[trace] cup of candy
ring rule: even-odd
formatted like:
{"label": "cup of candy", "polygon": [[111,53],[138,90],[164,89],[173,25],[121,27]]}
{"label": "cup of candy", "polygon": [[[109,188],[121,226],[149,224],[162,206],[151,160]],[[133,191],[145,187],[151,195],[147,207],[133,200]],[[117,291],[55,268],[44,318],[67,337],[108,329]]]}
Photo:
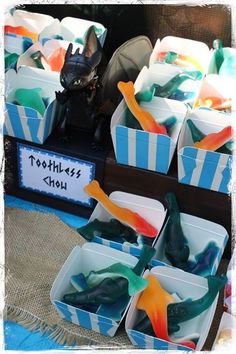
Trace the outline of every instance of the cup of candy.
{"label": "cup of candy", "polygon": [[207,337],[215,311],[219,292],[224,286],[226,282],[226,275],[210,276],[206,278],[188,273],[176,268],[158,266],[144,272],[144,278],[148,280],[148,286],[139,294],[133,298],[126,317],[125,327],[129,338],[134,345],[143,349],[170,350],[201,350]]}
{"label": "cup of candy", "polygon": [[52,303],[61,317],[68,321],[83,327],[100,333],[106,336],[113,337],[126,313],[130,302],[131,297],[143,290],[147,285],[147,281],[141,277],[144,269],[150,260],[154,251],[151,247],[145,246],[139,260],[132,255],[94,243],[85,243],[82,247],[76,246],[72,251],[61,269],[54,282],[50,294],[50,298]]}
{"label": "cup of candy", "polygon": [[157,240],[155,245],[156,253],[151,262],[151,266],[162,265],[166,265],[176,267],[188,272],[202,276],[215,275],[229,237],[225,228],[221,225],[195,216],[180,212],[180,210],[176,196],[172,193],[168,193],[165,197],[168,207],[168,219],[164,226],[160,235]]}
{"label": "cup of candy", "polygon": [[180,67],[189,70],[200,70],[203,74],[207,71],[211,57],[211,53],[207,45],[202,42],[189,39],[172,36],[167,36],[162,39],[157,40],[152,53],[150,57],[150,64],[161,62],[166,63]]}
{"label": "cup of candy", "polygon": [[230,189],[231,174],[232,168],[232,152],[234,148],[234,144],[235,132],[233,128],[233,122],[235,117],[209,108],[200,108],[191,112],[182,127],[178,142],[178,179],[180,183],[191,185],[224,193],[229,193]]}
{"label": "cup of candy", "polygon": [[166,98],[154,96],[154,91],[150,86],[146,80],[149,72],[145,66],[140,73],[135,83],[129,82],[119,82],[118,87],[124,97],[113,114],[111,122],[111,133],[116,159],[118,163],[167,174],[172,160],[183,121],[188,111],[188,107],[182,102]]}
{"label": "cup of candy", "polygon": [[34,42],[37,42],[39,38],[39,35],[43,29],[53,23],[54,19],[52,16],[44,14],[30,12],[23,10],[17,9],[10,13],[5,16],[4,31],[5,34],[9,34],[30,39]]}
{"label": "cup of candy", "polygon": [[57,124],[58,112],[57,113],[58,106],[55,99],[55,92],[62,89],[59,78],[59,73],[53,72],[47,72],[43,70],[23,66],[17,72],[12,69],[7,71],[5,78],[6,82],[6,104],[4,130],[4,134],[22,139],[27,141],[31,141],[37,143],[42,144],[50,134],[56,125]]}
{"label": "cup of candy", "polygon": [[135,256],[139,257],[144,244],[153,246],[165,221],[166,211],[162,203],[157,200],[120,191],[114,191],[108,197],[95,180],[83,188],[87,194],[98,201],[98,202],[88,222],[88,224],[77,229],[78,233],[88,241],[96,242],[121,251],[129,253]]}

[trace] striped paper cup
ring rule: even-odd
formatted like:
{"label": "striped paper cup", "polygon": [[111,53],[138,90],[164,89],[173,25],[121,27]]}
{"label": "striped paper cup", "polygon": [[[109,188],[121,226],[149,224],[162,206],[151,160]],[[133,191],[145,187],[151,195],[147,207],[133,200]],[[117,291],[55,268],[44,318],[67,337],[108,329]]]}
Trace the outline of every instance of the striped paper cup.
{"label": "striped paper cup", "polygon": [[[57,111],[60,108],[55,99],[55,91],[63,90],[60,84],[59,73],[53,72],[49,72],[39,69],[27,67],[26,66],[20,68],[17,73],[16,71],[11,69],[6,74],[5,81],[6,79],[6,107],[5,111],[4,134],[24,140],[42,144],[50,134],[56,125],[58,116]],[[32,108],[18,105],[14,103],[14,93],[17,88],[25,88],[29,89],[38,88],[42,88],[42,96],[47,98],[49,103],[43,116],[36,110]]]}
{"label": "striped paper cup", "polygon": [[84,275],[88,275],[90,271],[97,271],[110,266],[113,264],[120,262],[132,268],[137,262],[137,258],[128,254],[109,248],[105,246],[93,243],[85,243],[82,247],[76,246],[72,251],[62,267],[53,284],[50,293],[50,298],[59,315],[65,320],[80,326],[107,336],[113,337],[115,334],[119,326],[127,311],[129,304],[124,312],[120,321],[116,321],[110,318],[93,313],[64,303],[62,299],[65,294],[75,291],[70,282],[71,275],[72,276],[82,272]]}
{"label": "striped paper cup", "polygon": [[[232,155],[200,149],[193,147],[193,143],[189,129],[185,122],[180,134],[178,144],[178,179],[180,183],[191,185],[228,194],[230,190],[230,186],[232,167]],[[188,118],[192,120],[197,127],[199,129],[205,134],[217,132],[229,125],[232,125],[232,123],[235,118],[227,114],[221,113],[215,110],[201,108],[193,111]]]}
{"label": "striped paper cup", "polygon": [[111,122],[111,132],[114,150],[117,162],[118,163],[167,174],[173,157],[181,127],[188,110],[187,106],[183,103],[178,101],[157,97],[153,97],[152,102],[142,102],[141,105],[144,109],[152,114],[156,120],[163,121],[172,116],[177,117],[177,122],[172,128],[170,132],[170,136],[148,132],[127,127],[125,122],[127,110],[127,106],[124,100],[122,100],[113,114]]}
{"label": "striped paper cup", "polygon": [[[193,300],[198,299],[207,293],[208,289],[207,279],[202,277],[185,272],[176,268],[172,268],[163,266],[158,266],[151,269],[151,271],[146,270],[143,276],[145,277],[150,274],[154,275],[159,282],[162,288],[170,294],[177,294],[180,299],[189,299]],[[133,297],[126,317],[125,328],[129,338],[133,345],[143,349],[192,351],[189,347],[185,346],[145,334],[134,329],[137,322],[141,321],[140,315],[140,311],[137,310],[136,305],[140,294],[138,294]],[[196,348],[196,350],[201,350],[207,337],[216,308],[218,297],[218,295],[212,304],[212,305],[198,316],[190,320],[180,323],[180,330],[170,337],[173,341],[181,337],[190,336],[190,338],[193,333],[195,338],[198,337]],[[157,322],[161,319],[157,318]]]}

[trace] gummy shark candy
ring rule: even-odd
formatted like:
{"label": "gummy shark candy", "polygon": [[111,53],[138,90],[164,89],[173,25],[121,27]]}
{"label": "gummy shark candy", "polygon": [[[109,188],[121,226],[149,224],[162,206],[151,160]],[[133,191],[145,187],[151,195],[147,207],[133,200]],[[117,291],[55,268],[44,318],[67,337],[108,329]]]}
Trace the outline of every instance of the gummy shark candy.
{"label": "gummy shark candy", "polygon": [[[146,102],[150,102],[153,99],[154,95],[155,88],[150,88],[152,89],[147,89],[143,91],[138,92],[135,96],[136,101],[139,103],[142,101]],[[127,107],[126,116],[126,126],[133,129],[142,130],[142,128],[138,121]],[[177,121],[177,119],[175,116],[171,116],[159,122],[162,125],[164,125],[167,131],[168,135],[170,135],[170,131]]]}
{"label": "gummy shark candy", "polygon": [[215,242],[209,242],[209,243],[204,250],[197,255],[195,257],[196,261],[192,263],[192,264],[188,266],[188,271],[194,274],[200,275],[201,276],[205,276],[209,275],[209,272],[212,267],[219,252],[219,247],[216,246]]}
{"label": "gummy shark candy", "polygon": [[175,76],[166,83],[165,85],[161,86],[156,86],[155,95],[159,96],[160,97],[167,98],[174,94],[182,83],[187,80],[198,80],[202,78],[202,73],[199,71],[193,71],[191,72],[189,71],[185,73],[180,73]]}
{"label": "gummy shark candy", "polygon": [[105,237],[113,241],[114,237],[118,237],[122,238],[127,241],[132,242],[136,242],[137,240],[137,235],[133,229],[129,227],[124,225],[117,220],[115,219],[111,219],[110,221],[106,222],[99,221],[98,219],[94,219],[94,220],[88,223],[88,224],[77,229],[78,233],[79,233],[86,239],[90,241],[96,236],[98,235],[102,237],[107,236]]}
{"label": "gummy shark candy", "polygon": [[42,90],[41,88],[34,88],[32,89],[20,88],[15,90],[15,99],[19,105],[32,108],[39,112],[42,116],[44,115],[46,107],[40,94],[41,94]]}
{"label": "gummy shark candy", "polygon": [[[194,143],[201,141],[206,135],[201,132],[193,122],[191,119],[188,119],[186,122],[188,126],[189,127],[193,142]],[[229,150],[225,143],[224,145],[217,149],[216,151],[219,152],[223,153],[230,154],[232,153],[230,149]]]}
{"label": "gummy shark candy", "polygon": [[[101,304],[98,310],[97,313],[98,314],[105,316],[114,320],[117,321],[121,320],[123,312],[127,306],[130,297],[126,294],[120,297],[115,303],[111,304]],[[155,253],[155,252],[154,248],[144,245],[142,248],[139,260],[136,265],[133,269],[133,272],[138,275],[140,275]]]}
{"label": "gummy shark candy", "polygon": [[4,58],[5,70],[7,70],[11,68],[13,68],[14,69],[16,64],[19,57],[20,56],[16,53],[10,53],[5,50],[4,51]]}
{"label": "gummy shark candy", "polygon": [[101,304],[96,312],[96,314],[110,318],[116,321],[120,321],[123,313],[126,308],[130,298],[128,294],[124,294],[116,300],[117,301],[111,304]]}
{"label": "gummy shark candy", "polygon": [[146,279],[141,278],[134,273],[129,267],[124,265],[121,263],[116,263],[106,268],[99,271],[92,271],[86,278],[87,283],[90,288],[94,286],[99,283],[99,281],[109,277],[113,279],[115,279],[121,276],[129,281],[128,282],[128,291],[130,296],[134,295],[136,292],[140,291],[146,287],[147,283]]}
{"label": "gummy shark candy", "polygon": [[187,68],[192,67],[193,67],[200,71],[200,72],[204,72],[204,68],[202,66],[199,62],[199,61],[192,57],[187,55],[179,54],[175,52],[171,51],[167,51],[169,52],[162,52],[158,53],[158,55],[157,60],[162,61],[164,61],[168,63]]}
{"label": "gummy shark candy", "polygon": [[[180,330],[179,323],[190,320],[200,315],[204,311],[211,306],[215,299],[219,291],[223,288],[226,283],[227,279],[225,275],[220,276],[209,276],[206,278],[208,282],[208,290],[205,295],[200,298],[196,300],[192,300],[188,299],[184,301],[175,303],[170,303],[167,307],[168,329],[169,335]],[[153,336],[155,335],[154,329],[150,320],[146,315],[142,320],[137,323],[134,328],[136,330],[147,334]],[[197,333],[195,334],[191,334],[189,338],[194,341],[197,337]],[[158,322],[157,324],[159,327],[160,325]],[[178,340],[184,340],[182,338]]]}
{"label": "gummy shark candy", "polygon": [[167,306],[171,304],[175,301],[173,297],[166,291],[162,288],[159,282],[154,275],[150,274],[146,277],[149,283],[147,288],[140,295],[136,305],[139,310],[144,310],[151,322],[156,337],[170,342],[174,342],[184,346],[187,346],[193,349],[196,347],[195,343],[191,341],[178,341],[180,340],[172,341],[168,334],[167,311]]}
{"label": "gummy shark candy", "polygon": [[87,289],[88,287],[90,288],[97,284],[107,277],[115,278],[122,277],[126,278],[129,283],[129,295],[132,295],[138,291],[138,287],[142,288],[145,283],[147,286],[147,281],[139,277],[143,270],[155,253],[155,249],[147,245],[143,245],[141,252],[140,257],[136,265],[133,269],[121,263],[116,263],[106,268],[102,269],[98,271],[92,271],[86,276],[83,275],[83,273],[80,273],[71,277],[71,283],[78,291]]}
{"label": "gummy shark candy", "polygon": [[[120,277],[115,280],[117,284],[116,288],[114,282],[110,282],[111,278],[106,278],[96,286],[89,289],[88,288],[87,278],[81,272],[78,276],[74,276],[71,278],[71,282],[75,288],[83,291],[79,293],[68,294],[64,296],[63,301],[74,306],[78,306],[81,301],[86,304],[86,296],[89,304],[97,302],[101,304],[98,309],[99,314],[113,319],[116,321],[120,320],[129,300],[128,289],[128,280],[124,278]],[[145,267],[153,256],[155,252],[155,249],[146,245],[144,245],[141,252],[140,257],[137,263],[133,269],[133,274],[140,275]],[[78,297],[78,294],[82,294],[82,301],[80,297]],[[116,290],[114,294],[113,290]]]}
{"label": "gummy shark candy", "polygon": [[206,277],[208,284],[208,290],[205,295],[200,298],[196,300],[189,301],[189,300],[182,302],[168,305],[168,327],[169,325],[173,328],[175,326],[179,327],[178,324],[182,322],[187,321],[199,315],[208,308],[214,301],[219,291],[223,288],[227,281],[227,277],[223,274],[220,276],[213,276],[211,275]]}
{"label": "gummy shark candy", "polygon": [[200,141],[195,143],[194,146],[195,147],[199,149],[203,149],[213,151],[217,150],[230,140],[233,138],[234,132],[232,126],[228,125],[230,126],[227,126],[221,130],[215,133],[211,133],[206,136]]}
{"label": "gummy shark candy", "polygon": [[100,283],[93,287],[80,292],[73,293],[64,295],[63,300],[66,303],[70,305],[98,304],[111,304],[115,302],[118,298],[128,292],[128,284],[127,279],[123,278],[119,278],[115,280],[110,278],[104,278]]}
{"label": "gummy shark candy", "polygon": [[188,270],[187,269],[188,260],[190,251],[185,237],[181,225],[179,208],[174,193],[167,193],[165,198],[168,204],[169,215],[169,219],[166,226],[164,233],[165,247],[165,255],[172,265],[184,270]]}
{"label": "gummy shark candy", "polygon": [[84,191],[93,198],[97,200],[109,213],[121,222],[133,228],[136,232],[141,234],[145,236],[154,238],[157,236],[158,230],[143,218],[139,214],[132,211],[130,209],[121,207],[109,199],[109,198],[103,191],[100,187],[99,183],[95,180],[84,187]]}
{"label": "gummy shark candy", "polygon": [[124,97],[124,98],[129,109],[140,124],[143,130],[146,131],[153,133],[168,135],[165,126],[158,124],[152,115],[141,107],[139,105],[135,97],[135,92],[133,82],[130,81],[126,83],[121,81],[119,82],[118,83],[118,88]]}
{"label": "gummy shark candy", "polygon": [[214,56],[215,62],[217,73],[219,73],[220,68],[222,64],[224,61],[224,54],[222,44],[222,40],[220,39],[215,39],[213,42],[213,47],[215,50]]}
{"label": "gummy shark candy", "polygon": [[44,69],[45,69],[44,65],[42,63],[42,57],[44,57],[41,51],[37,51],[33,53],[30,56],[31,58],[34,62],[37,68]]}
{"label": "gummy shark candy", "polygon": [[65,59],[66,49],[59,47],[47,57],[46,61],[47,63],[50,67],[52,71],[60,72],[64,64]]}

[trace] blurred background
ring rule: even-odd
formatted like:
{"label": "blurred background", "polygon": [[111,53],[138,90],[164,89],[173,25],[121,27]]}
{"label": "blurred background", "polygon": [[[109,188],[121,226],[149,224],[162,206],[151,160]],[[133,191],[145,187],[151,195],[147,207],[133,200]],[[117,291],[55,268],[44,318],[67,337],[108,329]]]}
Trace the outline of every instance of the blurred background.
{"label": "blurred background", "polygon": [[231,8],[225,5],[206,5],[202,6],[170,5],[111,5],[102,4],[98,5],[24,5],[19,7],[28,11],[37,12],[50,15],[60,20],[68,16],[81,18],[99,22],[103,24],[108,30],[107,36],[104,49],[108,60],[116,49],[127,40],[138,35],[147,35],[154,46],[157,39],[170,35],[192,39],[205,42],[210,48],[214,39],[221,38],[224,47],[231,46]]}

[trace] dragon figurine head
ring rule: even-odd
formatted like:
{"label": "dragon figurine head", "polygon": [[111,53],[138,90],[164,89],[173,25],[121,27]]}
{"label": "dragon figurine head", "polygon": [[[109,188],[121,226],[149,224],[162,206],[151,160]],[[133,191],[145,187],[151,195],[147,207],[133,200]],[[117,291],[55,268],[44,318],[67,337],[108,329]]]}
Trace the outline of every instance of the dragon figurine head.
{"label": "dragon figurine head", "polygon": [[85,41],[85,45],[83,50],[81,54],[79,48],[72,54],[73,45],[74,44],[70,43],[66,52],[64,64],[61,70],[60,76],[60,80],[61,84],[65,89],[74,90],[79,90],[84,88],[88,86],[91,81],[96,77],[96,72],[97,68],[101,61],[102,57],[102,51],[101,46],[96,36],[93,25],[88,30]]}

